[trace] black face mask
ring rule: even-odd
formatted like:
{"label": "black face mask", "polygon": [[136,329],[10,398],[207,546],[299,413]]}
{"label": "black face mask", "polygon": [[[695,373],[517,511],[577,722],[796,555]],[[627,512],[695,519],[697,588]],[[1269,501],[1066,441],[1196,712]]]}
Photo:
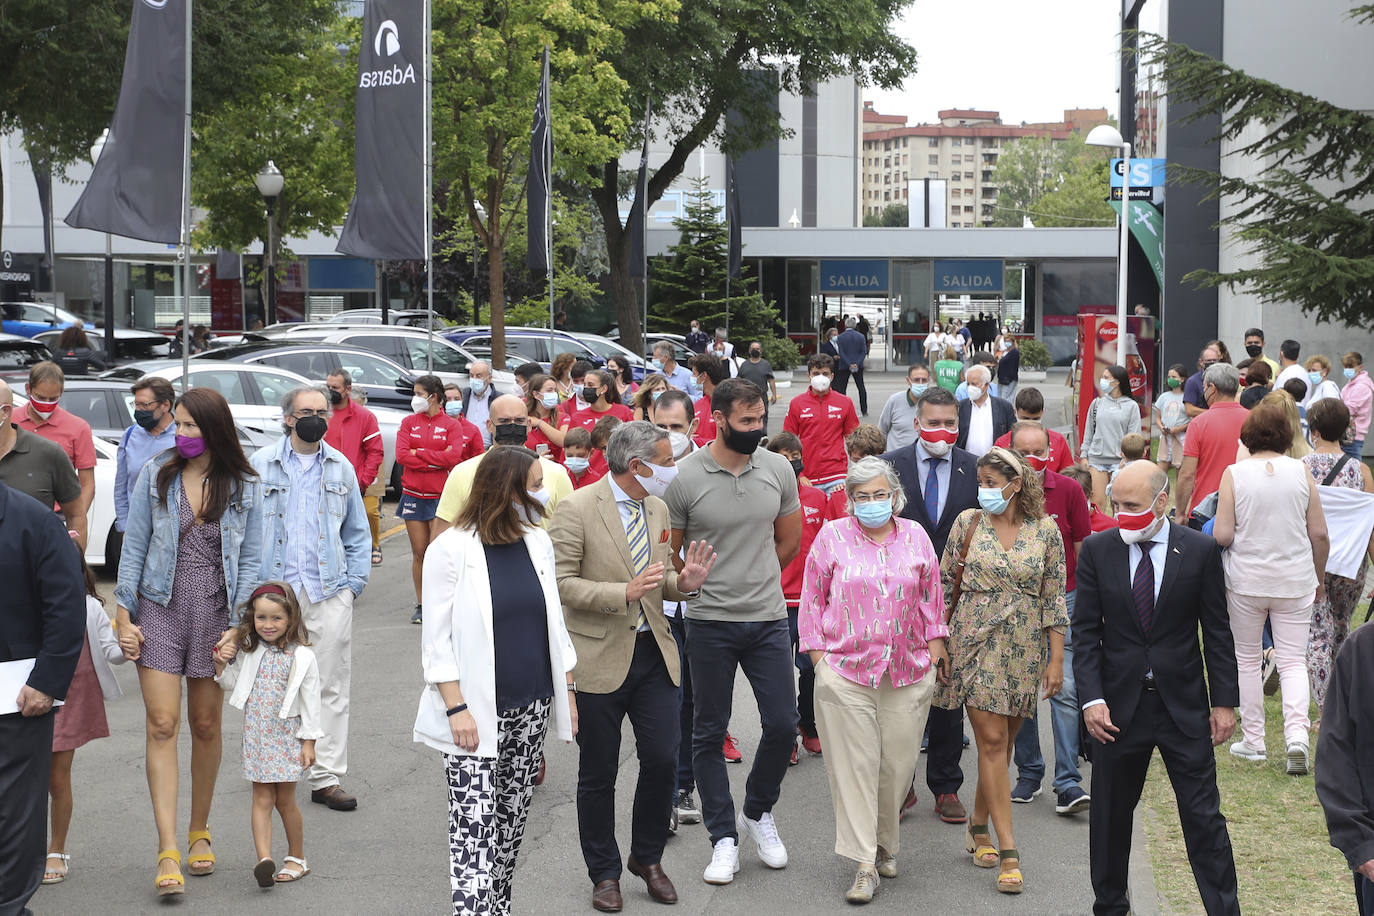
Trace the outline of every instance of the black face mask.
{"label": "black face mask", "polygon": [[765,433],[762,428],[751,431],[742,431],[734,428],[725,420],[724,425],[726,432],[724,439],[724,443],[726,447],[742,455],[751,455],[756,451]]}
{"label": "black face mask", "polygon": [[599,390],[592,387],[583,387],[582,392],[582,398],[584,402],[590,405],[596,403],[600,396]]}
{"label": "black face mask", "polygon": [[757,349],[751,349],[750,354],[751,358],[761,358],[761,350]]}
{"label": "black face mask", "polygon": [[329,391],[329,397],[332,405],[337,406],[344,404],[344,396],[342,392],[331,388]]}
{"label": "black face mask", "polygon": [[498,445],[525,445],[528,431],[525,425],[513,423],[494,425],[493,436],[493,442]]}
{"label": "black face mask", "polygon": [[1253,358],[1259,357],[1263,350],[1263,345],[1246,345],[1245,349],[1248,355]]}
{"label": "black face mask", "polygon": [[328,422],[326,418],[318,416],[308,416],[297,419],[294,427],[296,435],[305,443],[314,443],[320,441],[324,436],[328,426]]}
{"label": "black face mask", "polygon": [[134,410],[134,418],[137,425],[146,430],[152,430],[160,421],[155,415],[155,411],[151,410]]}
{"label": "black face mask", "polygon": [[804,463],[802,459],[794,459],[789,462],[796,476],[800,477],[804,469]]}

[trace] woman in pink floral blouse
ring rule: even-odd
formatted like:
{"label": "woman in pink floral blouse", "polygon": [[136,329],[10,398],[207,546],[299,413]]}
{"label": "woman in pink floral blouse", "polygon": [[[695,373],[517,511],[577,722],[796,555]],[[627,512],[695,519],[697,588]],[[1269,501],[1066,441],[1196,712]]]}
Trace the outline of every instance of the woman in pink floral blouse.
{"label": "woman in pink floral blouse", "polygon": [[917,523],[897,517],[906,500],[896,472],[882,459],[870,456],[853,464],[845,481],[849,516],[828,523],[817,536],[806,561],[799,616],[800,648],[809,653],[816,668],[815,695],[816,724],[824,746],[836,821],[836,853],[859,863],[855,880],[845,898],[851,903],[868,903],[883,877],[896,878],[900,808],[913,779],[921,736],[937,680],[947,681],[949,669],[939,560],[925,531]]}

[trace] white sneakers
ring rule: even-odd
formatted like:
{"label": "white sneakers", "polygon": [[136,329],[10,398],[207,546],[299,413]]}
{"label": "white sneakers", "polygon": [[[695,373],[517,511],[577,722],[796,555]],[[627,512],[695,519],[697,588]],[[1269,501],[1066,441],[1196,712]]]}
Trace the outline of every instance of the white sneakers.
{"label": "white sneakers", "polygon": [[[760,860],[769,868],[784,869],[788,863],[787,851],[779,836],[771,813],[764,813],[757,821],[749,819],[741,813],[738,818],[737,825],[741,835],[747,835],[756,843]],[[738,841],[727,836],[714,845],[712,858],[703,875],[704,882],[714,885],[730,884],[740,869]]]}
{"label": "white sneakers", "polygon": [[1245,760],[1260,762],[1267,760],[1265,749],[1255,749],[1245,744],[1243,740],[1234,743],[1230,746],[1229,751],[1232,755]]}
{"label": "white sneakers", "polygon": [[788,863],[788,857],[786,849],[778,834],[773,817],[770,812],[763,813],[757,821],[749,819],[741,811],[737,823],[740,834],[749,836],[757,844],[759,858],[768,868],[779,869],[785,868]]}
{"label": "white sneakers", "polygon": [[1309,771],[1309,749],[1307,745],[1298,742],[1288,743],[1286,754],[1286,774],[1291,775],[1306,775]]}
{"label": "white sneakers", "polygon": [[720,840],[714,845],[712,859],[710,863],[705,870],[703,877],[706,883],[716,885],[724,885],[732,882],[735,874],[739,872],[739,858],[737,842],[733,838],[725,837]]}

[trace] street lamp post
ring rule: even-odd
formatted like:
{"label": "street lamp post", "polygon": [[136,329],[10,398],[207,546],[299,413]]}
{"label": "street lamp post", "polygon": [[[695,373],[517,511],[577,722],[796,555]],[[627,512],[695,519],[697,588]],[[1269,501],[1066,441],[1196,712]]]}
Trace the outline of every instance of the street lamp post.
{"label": "street lamp post", "polygon": [[1127,287],[1131,159],[1132,148],[1129,141],[1124,140],[1118,129],[1108,123],[1094,127],[1085,140],[1086,145],[1121,149],[1123,163],[1121,212],[1118,220],[1119,236],[1117,291],[1117,341],[1116,364],[1122,366],[1126,364]]}
{"label": "street lamp post", "polygon": [[[105,239],[103,297],[103,311],[105,350],[106,361],[111,363],[115,357],[115,327],[114,278],[112,248],[112,235],[106,232]],[[109,129],[105,128],[100,136],[90,148],[90,155],[93,166],[99,159],[108,141]]]}
{"label": "street lamp post", "polygon": [[[473,325],[480,324],[479,304],[478,304],[480,285],[480,237],[474,233],[473,266]],[[487,215],[485,208],[480,201],[475,201],[475,208],[479,222],[484,222]]]}
{"label": "street lamp post", "polygon": [[265,256],[267,277],[266,288],[266,325],[276,324],[276,274],[275,205],[284,188],[284,176],[270,158],[255,178],[255,183],[265,203],[267,216],[268,229],[264,252]]}

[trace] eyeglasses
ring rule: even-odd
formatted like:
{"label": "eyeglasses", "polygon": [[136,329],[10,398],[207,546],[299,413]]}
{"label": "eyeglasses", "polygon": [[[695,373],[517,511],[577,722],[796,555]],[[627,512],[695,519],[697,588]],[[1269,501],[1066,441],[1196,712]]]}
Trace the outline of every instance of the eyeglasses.
{"label": "eyeglasses", "polygon": [[318,417],[327,418],[329,414],[328,409],[296,409],[292,414],[295,418],[300,419],[311,417]]}
{"label": "eyeglasses", "polygon": [[136,410],[154,410],[162,403],[158,401],[150,402],[143,402],[135,400],[133,405]]}
{"label": "eyeglasses", "polygon": [[879,491],[871,493],[852,494],[851,501],[856,504],[865,504],[875,502],[883,502],[891,499],[892,495],[891,491]]}
{"label": "eyeglasses", "polygon": [[501,426],[518,425],[522,426],[527,425],[527,420],[523,417],[518,417],[514,418],[505,418],[497,419],[493,418],[492,421],[495,426]]}

